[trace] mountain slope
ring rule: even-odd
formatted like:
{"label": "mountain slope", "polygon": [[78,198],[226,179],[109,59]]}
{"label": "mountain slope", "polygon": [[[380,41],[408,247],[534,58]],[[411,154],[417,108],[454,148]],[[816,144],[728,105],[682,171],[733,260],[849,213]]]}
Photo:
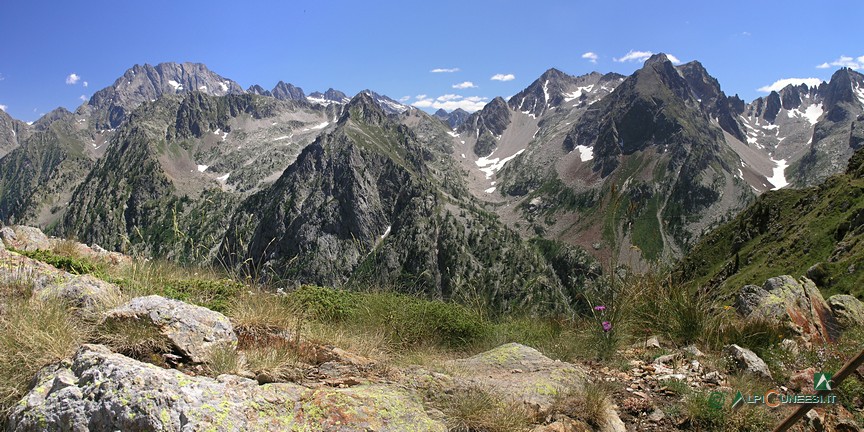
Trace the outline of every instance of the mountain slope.
{"label": "mountain slope", "polygon": [[[306,149],[273,186],[250,197],[234,216],[220,251],[220,260],[274,277],[287,277],[299,283],[320,283],[334,286],[380,284],[404,291],[420,292],[436,298],[483,302],[498,310],[527,309],[567,309],[570,301],[561,280],[538,250],[524,242],[492,216],[459,195],[459,188],[447,188],[443,180],[459,181],[447,167],[430,165],[449,149],[446,127],[423,113],[425,128],[437,123],[438,146],[421,146],[422,140],[407,127],[391,120],[367,93],[360,93],[349,103],[335,130],[320,137]],[[589,276],[592,261],[583,253],[574,265],[583,280]]]}
{"label": "mountain slope", "polygon": [[29,127],[14,123],[11,129],[19,145],[0,159],[0,223],[26,223],[43,226],[50,226],[57,222],[71,196],[73,190],[84,177],[102,150],[107,134],[94,131],[86,127],[86,120],[77,117],[64,109],[56,109]]}
{"label": "mountain slope", "polygon": [[678,277],[684,282],[690,282],[715,295],[727,295],[746,284],[759,284],[773,275],[786,274],[796,276],[807,275],[814,280],[827,295],[838,293],[852,293],[860,299],[864,297],[864,229],[864,151],[859,150],[851,157],[846,173],[833,176],[818,186],[801,189],[787,189],[765,193],[743,212],[702,239],[685,258],[677,268]]}
{"label": "mountain slope", "polygon": [[314,109],[304,102],[279,100],[250,94],[219,97],[194,92],[183,96],[164,96],[155,102],[141,105],[118,130],[107,151],[76,190],[59,230],[64,235],[73,236],[111,248],[194,261],[209,259],[224,232],[227,217],[245,195],[269,184],[290,164],[302,148],[329,124],[327,117],[335,114],[323,109]]}

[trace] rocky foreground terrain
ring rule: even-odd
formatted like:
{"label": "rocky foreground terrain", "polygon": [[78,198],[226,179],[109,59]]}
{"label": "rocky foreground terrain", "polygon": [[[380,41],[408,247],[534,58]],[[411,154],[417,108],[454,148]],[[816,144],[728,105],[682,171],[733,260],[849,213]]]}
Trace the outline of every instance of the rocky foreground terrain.
{"label": "rocky foreground terrain", "polygon": [[[824,300],[817,285],[805,277],[782,276],[741,288],[734,304],[720,309],[738,326],[739,336],[725,335],[719,344],[699,337],[695,344],[683,345],[656,330],[633,331],[606,357],[577,344],[584,334],[561,332],[552,344],[523,330],[477,344],[429,345],[410,343],[404,334],[396,345],[406,352],[368,348],[378,329],[354,339],[323,330],[338,327],[344,310],[317,300],[290,310],[306,324],[285,316],[277,306],[299,292],[266,294],[238,282],[225,282],[208,297],[197,297],[182,284],[162,279],[148,288],[174,286],[155,294],[142,287],[144,264],[98,247],[47,237],[34,227],[16,226],[0,228],[0,345],[0,358],[7,383],[0,385],[7,431],[77,430],[181,430],[444,431],[448,430],[507,431],[768,430],[790,411],[750,407],[734,412],[728,406],[735,391],[756,394],[770,388],[809,394],[814,371],[834,370],[863,344],[864,305],[853,296],[836,295]],[[864,405],[861,369],[837,392],[843,404],[813,410],[797,430],[859,431]],[[19,383],[9,381],[14,360],[26,360],[33,374]],[[472,333],[440,323],[433,331],[467,338]],[[707,398],[715,391],[726,396],[726,404],[714,407]],[[62,338],[71,327],[85,329],[77,339]],[[593,326],[590,331],[605,337],[613,335],[603,322],[603,331]],[[782,335],[775,340],[753,342],[765,333]],[[43,352],[51,344],[53,354],[36,357],[27,350]],[[49,321],[51,307],[61,311],[59,321]],[[189,270],[180,277],[189,282],[200,275]],[[533,340],[544,352],[524,344]],[[226,303],[216,301],[230,290]],[[607,306],[593,308],[605,315]],[[20,321],[22,310],[32,314]],[[609,321],[623,327],[623,319]],[[515,319],[502,325],[518,325]]]}

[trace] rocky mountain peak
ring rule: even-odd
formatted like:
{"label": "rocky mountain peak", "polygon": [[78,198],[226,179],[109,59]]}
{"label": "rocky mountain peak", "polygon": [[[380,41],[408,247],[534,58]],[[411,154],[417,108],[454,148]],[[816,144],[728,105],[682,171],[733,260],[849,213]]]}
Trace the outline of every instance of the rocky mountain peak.
{"label": "rocky mountain peak", "polygon": [[383,109],[368,90],[359,93],[352,98],[345,107],[344,113],[338,122],[343,123],[349,119],[375,124],[379,124],[385,120],[387,115]]}
{"label": "rocky mountain peak", "polygon": [[90,108],[100,113],[95,116],[97,128],[115,128],[125,119],[129,112],[145,102],[153,101],[165,94],[179,94],[197,91],[217,96],[245,93],[240,85],[209,70],[205,65],[198,63],[161,63],[154,66],[147,64],[134,66],[128,70],[110,86],[95,93],[87,104]]}
{"label": "rocky mountain peak", "polygon": [[272,96],[271,92],[269,90],[265,90],[264,88],[259,85],[256,84],[251,86],[247,89],[247,93],[259,95],[264,96]]}
{"label": "rocky mountain peak", "polygon": [[271,92],[274,98],[282,100],[306,100],[306,96],[302,89],[289,83],[286,83],[280,80]]}

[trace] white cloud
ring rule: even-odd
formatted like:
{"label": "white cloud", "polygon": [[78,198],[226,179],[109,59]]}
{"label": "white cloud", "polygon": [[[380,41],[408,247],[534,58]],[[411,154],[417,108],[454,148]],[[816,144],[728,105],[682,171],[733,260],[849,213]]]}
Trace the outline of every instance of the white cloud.
{"label": "white cloud", "polygon": [[[450,94],[445,94],[433,99],[423,95],[418,95],[417,100],[411,105],[421,108],[425,108],[444,109],[450,111],[460,108],[469,112],[473,112],[482,109],[488,101],[489,98],[477,96],[464,97],[460,95]],[[418,96],[423,96],[422,98]]]}
{"label": "white cloud", "polygon": [[415,97],[415,98],[419,100],[422,99],[426,99],[427,97],[427,95],[425,94],[420,94]]}
{"label": "white cloud", "polygon": [[452,85],[452,88],[457,89],[461,89],[474,88],[478,87],[472,82],[470,81],[466,81],[464,82]]}
{"label": "white cloud", "polygon": [[72,73],[66,77],[65,82],[67,84],[72,85],[77,84],[77,83],[81,78],[77,74],[73,73]]}
{"label": "white cloud", "polygon": [[682,63],[678,58],[671,54],[666,54],[666,56],[673,64],[677,65]]}
{"label": "white cloud", "polygon": [[89,86],[89,83],[87,81],[83,81],[83,83],[82,83],[85,88]]}
{"label": "white cloud", "polygon": [[592,63],[596,64],[597,62],[598,56],[596,53],[592,52],[587,52],[583,54],[582,54],[581,58],[589,60]]}
{"label": "white cloud", "polygon": [[823,80],[816,78],[786,78],[775,81],[773,84],[760,87],[757,91],[768,93],[772,91],[778,91],[787,86],[791,84],[796,86],[801,84],[805,84],[811,87],[818,86]]}
{"label": "white cloud", "polygon": [[0,110],[1,110],[5,112],[7,109],[8,108],[7,105],[1,104],[0,105]]}
{"label": "white cloud", "polygon": [[87,101],[87,97],[85,95],[81,95],[80,97],[79,95],[79,99],[83,102],[86,102]]}
{"label": "white cloud", "polygon": [[460,71],[460,69],[458,68],[436,68],[429,71],[432,73],[452,73]]}
{"label": "white cloud", "polygon": [[400,98],[399,97],[399,102],[403,102],[402,103],[409,101],[407,100],[410,100],[410,96],[404,96]]}
{"label": "white cloud", "polygon": [[5,80],[5,76],[2,74],[0,74],[0,81],[1,81]]}
{"label": "white cloud", "polygon": [[510,81],[515,79],[515,75],[511,74],[495,74],[489,79],[496,81]]}
{"label": "white cloud", "polygon": [[847,67],[853,69],[864,69],[864,56],[860,56],[856,58],[851,57],[843,55],[842,54],[839,58],[831,62],[826,62],[821,64],[815,67],[822,69],[826,69],[832,66],[839,67]]}
{"label": "white cloud", "polygon": [[622,57],[612,59],[616,62],[623,62],[634,61],[643,62],[649,58],[653,53],[649,51],[637,51],[631,50]]}

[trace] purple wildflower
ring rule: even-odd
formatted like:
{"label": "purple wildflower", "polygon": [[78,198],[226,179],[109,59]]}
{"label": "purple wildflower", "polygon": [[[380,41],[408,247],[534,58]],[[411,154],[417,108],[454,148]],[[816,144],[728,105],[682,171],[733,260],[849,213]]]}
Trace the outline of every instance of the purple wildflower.
{"label": "purple wildflower", "polygon": [[612,324],[608,321],[603,321],[602,323],[602,327],[604,332],[609,332],[612,328]]}
{"label": "purple wildflower", "polygon": [[599,306],[595,306],[594,309],[596,311],[604,311],[606,308],[606,306],[602,305],[597,305]]}

